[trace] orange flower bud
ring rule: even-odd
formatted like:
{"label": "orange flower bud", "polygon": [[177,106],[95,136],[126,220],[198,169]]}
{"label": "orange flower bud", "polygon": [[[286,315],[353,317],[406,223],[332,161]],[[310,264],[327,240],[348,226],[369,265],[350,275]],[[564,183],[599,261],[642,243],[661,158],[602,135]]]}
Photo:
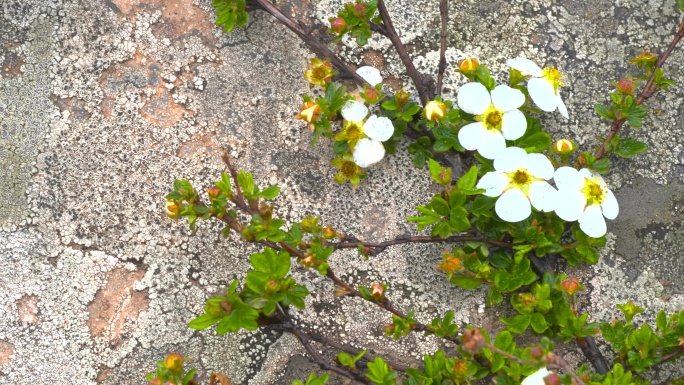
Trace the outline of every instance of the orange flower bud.
{"label": "orange flower bud", "polygon": [[530,307],[535,305],[536,301],[536,299],[532,294],[528,293],[520,293],[519,295],[518,293],[518,298],[521,304],[526,307]]}
{"label": "orange flower bud", "polygon": [[626,95],[630,95],[632,94],[635,87],[635,86],[634,82],[628,79],[622,79],[617,82],[617,88],[619,92]]}
{"label": "orange flower bud", "polygon": [[178,202],[171,200],[167,201],[166,200],[166,204],[165,211],[168,217],[172,219],[177,219],[180,215],[181,206]]}
{"label": "orange flower bud", "polygon": [[574,143],[569,139],[562,139],[557,141],[554,145],[554,149],[556,152],[566,154],[564,153],[569,153],[575,150],[576,147]]}
{"label": "orange flower bud", "polygon": [[330,239],[334,238],[337,234],[333,229],[328,226],[326,226],[323,230],[323,237],[326,239]]}
{"label": "orange flower bud", "polygon": [[461,376],[466,374],[467,372],[468,366],[466,362],[460,360],[455,362],[453,367],[453,371],[456,376]]}
{"label": "orange flower bud", "polygon": [[459,65],[459,68],[461,72],[468,73],[472,73],[476,70],[479,65],[479,63],[477,59],[473,58],[469,58],[462,60]]}
{"label": "orange flower bud", "polygon": [[398,107],[400,108],[404,106],[410,99],[410,95],[407,93],[402,89],[400,89],[395,95]]}
{"label": "orange flower bud", "polygon": [[169,353],[164,361],[164,366],[171,371],[174,372],[182,371],[184,359],[183,356],[177,353]]}
{"label": "orange flower bud", "polygon": [[486,342],[483,334],[477,329],[469,329],[465,331],[463,337],[464,347],[469,353],[474,354],[482,349]]}
{"label": "orange flower bud", "polygon": [[221,191],[219,187],[213,186],[207,190],[207,192],[209,196],[212,200],[217,198],[221,193]]}
{"label": "orange flower bud", "polygon": [[446,273],[449,274],[462,269],[461,262],[460,258],[450,254],[445,253],[443,257],[443,263],[437,266],[437,267]]}
{"label": "orange flower bud", "polygon": [[373,284],[371,287],[371,296],[376,299],[382,299],[384,298],[384,294],[385,288],[380,284]]}
{"label": "orange flower bud", "polygon": [[320,115],[320,105],[310,101],[303,104],[300,109],[300,113],[294,116],[294,118],[303,120],[309,123],[309,127],[313,132],[314,128],[313,123],[319,119]]}
{"label": "orange flower bud", "polygon": [[303,259],[302,260],[302,264],[307,268],[309,268],[314,265],[315,259],[314,255],[310,254],[309,254]]}
{"label": "orange flower bud", "polygon": [[434,100],[428,103],[425,107],[424,111],[427,119],[434,122],[440,119],[445,116],[446,112],[446,106],[444,103]]}
{"label": "orange flower bud", "polygon": [[330,18],[329,21],[331,25],[331,26],[330,30],[338,34],[342,33],[344,30],[346,26],[345,20],[339,17],[338,17],[336,18]]}
{"label": "orange flower bud", "polygon": [[563,291],[570,295],[572,295],[576,292],[582,289],[582,286],[579,281],[576,277],[570,277],[565,280],[561,283],[561,287]]}
{"label": "orange flower bud", "polygon": [[395,329],[395,325],[390,323],[383,325],[383,328],[385,335],[391,335],[394,333]]}

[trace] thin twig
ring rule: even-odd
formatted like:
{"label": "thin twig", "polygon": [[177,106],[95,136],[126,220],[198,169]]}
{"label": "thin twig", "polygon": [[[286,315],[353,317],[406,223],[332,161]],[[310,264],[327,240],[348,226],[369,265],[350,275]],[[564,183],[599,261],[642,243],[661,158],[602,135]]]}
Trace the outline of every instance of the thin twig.
{"label": "thin twig", "polygon": [[440,0],[440,16],[441,20],[440,49],[440,57],[439,62],[437,83],[436,92],[436,96],[441,96],[442,92],[442,87],[444,74],[446,69],[447,65],[445,54],[447,41],[446,40],[447,36],[448,14],[448,10],[449,4],[448,0]]}
{"label": "thin twig", "polygon": [[[668,58],[676,46],[684,36],[684,18],[680,23],[676,34],[674,38],[663,53],[659,57],[654,69],[643,90],[637,99],[636,104],[640,105],[655,94],[656,90],[655,80],[657,69],[660,69]],[[605,155],[606,147],[606,143],[610,143],[613,138],[618,132],[625,122],[627,118],[622,118],[620,119],[616,119],[612,122],[610,131],[601,145],[597,150],[594,155],[596,159],[600,159]]]}
{"label": "thin twig", "polygon": [[409,76],[412,80],[416,88],[420,98],[422,106],[425,106],[430,99],[429,92],[426,88],[422,75],[416,69],[406,49],[393,26],[390,16],[385,4],[384,0],[378,0],[378,10],[383,22],[383,24],[387,33],[386,36],[390,39],[405,67]]}
{"label": "thin twig", "polygon": [[335,68],[339,71],[341,76],[353,79],[358,85],[362,86],[368,83],[328,48],[326,44],[315,38],[298,24],[282,12],[268,0],[249,0],[257,6],[274,17],[289,29],[296,34],[318,55],[328,59]]}
{"label": "thin twig", "polygon": [[408,243],[438,243],[461,242],[473,241],[486,243],[501,247],[510,247],[514,245],[509,242],[494,240],[479,236],[475,236],[459,235],[442,238],[438,236],[419,236],[399,235],[395,239],[382,242],[366,242],[354,239],[347,242],[328,243],[336,249],[342,249],[362,247],[366,247],[376,249],[371,252],[372,255],[376,255],[390,246]]}

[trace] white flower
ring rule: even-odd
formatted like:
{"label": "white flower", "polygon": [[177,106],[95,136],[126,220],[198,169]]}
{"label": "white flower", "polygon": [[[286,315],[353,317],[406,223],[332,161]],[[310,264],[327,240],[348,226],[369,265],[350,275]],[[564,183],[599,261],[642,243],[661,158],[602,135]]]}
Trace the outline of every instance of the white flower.
{"label": "white flower", "polygon": [[541,68],[531,60],[522,57],[514,59],[508,59],[507,65],[519,71],[525,76],[532,76],[528,81],[528,90],[531,97],[535,104],[543,111],[551,112],[557,109],[567,120],[568,116],[567,107],[560,96],[559,87],[564,85],[561,80],[562,76],[560,72],[554,67]]}
{"label": "white flower", "polygon": [[523,149],[516,147],[507,147],[494,161],[494,167],[496,171],[489,172],[483,176],[477,184],[477,188],[486,189],[484,195],[492,197],[500,196],[495,205],[495,211],[500,218],[508,222],[517,222],[526,219],[531,213],[531,206],[541,211],[552,211],[555,205],[557,192],[546,180],[552,179],[554,172],[552,164],[543,154],[533,153],[527,154]]}
{"label": "white flower", "polygon": [[498,85],[491,93],[482,84],[473,82],[461,87],[457,95],[458,105],[464,111],[470,114],[476,115],[477,122],[466,125],[459,131],[458,136],[461,145],[468,150],[477,150],[484,158],[493,159],[505,149],[506,145],[505,140],[514,140],[519,138],[526,132],[527,124],[524,114],[517,109],[524,104],[525,98],[522,92],[505,85]]}
{"label": "white flower", "polygon": [[541,368],[536,372],[526,378],[521,384],[522,385],[544,385],[544,377],[545,377],[552,373],[552,372],[548,371],[545,367]]}
{"label": "white flower", "polygon": [[[357,165],[364,168],[378,162],[384,158],[385,150],[382,142],[389,140],[394,135],[394,128],[390,119],[386,117],[379,117],[373,114],[363,122],[368,114],[368,109],[364,104],[349,99],[342,108],[341,113],[344,119],[349,122],[344,126],[348,126],[345,138],[353,149],[352,153],[354,161]],[[354,133],[350,133],[353,128]]]}
{"label": "white flower", "polygon": [[558,191],[558,199],[555,209],[556,214],[562,219],[568,221],[578,220],[581,230],[590,237],[598,238],[604,235],[607,229],[604,217],[612,220],[616,218],[619,212],[618,203],[614,195],[608,188],[604,180],[598,173],[585,168],[578,171],[571,167],[561,167],[554,173],[554,178]]}
{"label": "white flower", "polygon": [[362,66],[355,71],[360,76],[367,82],[369,83],[371,87],[374,87],[382,82],[382,77],[379,70],[373,67],[369,66]]}

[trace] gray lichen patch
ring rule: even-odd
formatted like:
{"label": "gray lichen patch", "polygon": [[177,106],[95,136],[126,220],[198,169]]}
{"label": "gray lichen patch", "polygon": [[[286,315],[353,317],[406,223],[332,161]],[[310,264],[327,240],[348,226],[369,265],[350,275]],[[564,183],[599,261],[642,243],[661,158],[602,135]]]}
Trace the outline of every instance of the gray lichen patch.
{"label": "gray lichen patch", "polygon": [[[30,222],[26,192],[29,187],[31,176],[35,170],[36,158],[41,149],[44,138],[48,131],[48,126],[56,111],[50,100],[51,88],[50,68],[54,38],[50,23],[44,20],[38,20],[24,43],[2,51],[0,58],[0,162],[3,166],[0,172],[0,230],[8,231]],[[11,4],[5,8],[13,9]]]}

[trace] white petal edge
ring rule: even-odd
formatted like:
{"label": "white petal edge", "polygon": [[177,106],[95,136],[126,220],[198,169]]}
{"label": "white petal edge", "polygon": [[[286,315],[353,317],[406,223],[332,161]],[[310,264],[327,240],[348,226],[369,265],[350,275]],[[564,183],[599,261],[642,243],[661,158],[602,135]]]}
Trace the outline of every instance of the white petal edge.
{"label": "white petal edge", "polygon": [[507,65],[521,72],[523,75],[528,76],[540,77],[544,74],[542,68],[532,61],[528,59],[523,57],[519,57],[519,58],[507,60]]}
{"label": "white petal edge", "polygon": [[461,128],[458,134],[458,138],[461,145],[466,149],[471,151],[476,150],[478,145],[483,139],[486,134],[487,130],[483,123],[479,122],[475,122],[467,125]]}
{"label": "white petal edge", "polygon": [[385,155],[385,149],[381,142],[364,138],[362,138],[355,146],[353,154],[353,159],[356,164],[361,167],[364,168],[376,163],[383,159]]}
{"label": "white petal edge", "polygon": [[494,167],[497,171],[506,172],[510,172],[526,166],[527,164],[527,154],[524,149],[517,147],[512,146],[505,149],[495,158],[493,163]]}
{"label": "white petal edge", "polygon": [[546,180],[551,180],[554,176],[554,167],[546,156],[542,154],[536,153],[530,153],[527,157],[527,168],[532,175],[538,178],[542,178]]}
{"label": "white petal edge", "polygon": [[540,368],[539,370],[526,378],[521,384],[522,385],[544,385],[544,377],[545,377],[552,373],[545,368]]}
{"label": "white petal edge", "polygon": [[584,180],[580,173],[575,168],[564,166],[557,169],[554,174],[554,179],[556,186],[559,190],[573,190],[578,191],[582,188],[584,184]]}
{"label": "white petal edge", "polygon": [[546,212],[554,211],[557,203],[558,195],[558,191],[549,184],[548,182],[538,181],[532,183],[529,188],[529,196],[531,205],[538,210]]}
{"label": "white petal edge", "polygon": [[530,203],[521,190],[514,188],[505,192],[500,196],[495,205],[495,211],[502,220],[509,222],[518,222],[528,218],[531,213],[531,208]]}
{"label": "white petal edge", "polygon": [[510,183],[510,179],[505,175],[499,172],[488,172],[481,178],[476,187],[479,189],[484,189],[487,191],[483,194],[490,197],[496,197],[502,194],[505,189],[507,188]]}
{"label": "white petal edge", "polygon": [[618,202],[616,198],[612,192],[608,190],[607,196],[603,203],[601,204],[601,208],[604,216],[608,219],[613,220],[618,216],[619,212],[619,207]]}
{"label": "white petal edge", "polygon": [[367,116],[368,112],[368,108],[362,103],[352,100],[348,100],[343,106],[341,110],[342,116],[345,120],[355,122],[362,121]]}
{"label": "white petal edge", "polygon": [[501,128],[504,138],[508,140],[515,140],[523,136],[526,130],[527,126],[527,122],[525,116],[521,111],[517,110],[512,110],[504,113],[502,119],[502,126]]}
{"label": "white petal edge", "polygon": [[394,128],[390,119],[386,117],[379,117],[375,115],[371,115],[366,122],[363,127],[363,131],[365,135],[374,140],[384,142],[391,138],[394,133]]}
{"label": "white petal edge", "polygon": [[379,70],[371,66],[363,66],[356,69],[356,73],[369,83],[373,88],[376,85],[381,83],[383,79]]}
{"label": "white petal edge", "polygon": [[557,98],[555,94],[553,85],[545,79],[539,78],[533,78],[528,81],[528,90],[531,97],[535,104],[542,110],[547,112],[551,112],[557,110]]}
{"label": "white petal edge", "polygon": [[558,110],[563,117],[569,120],[569,116],[567,108],[559,93],[556,96],[557,100],[557,104]]}
{"label": "white petal edge", "polygon": [[475,82],[464,84],[458,91],[457,98],[458,106],[464,111],[470,114],[479,115],[484,113],[491,105],[491,99],[490,94],[486,87],[479,83]]}
{"label": "white petal edge", "polygon": [[502,134],[497,130],[486,130],[481,142],[477,146],[477,150],[480,154],[482,156],[488,159],[495,159],[499,155],[506,149],[506,145],[505,140]]}
{"label": "white petal edge", "polygon": [[586,197],[580,191],[566,190],[557,190],[554,212],[562,219],[566,221],[574,221],[579,219],[583,214],[586,203]]}
{"label": "white petal edge", "polygon": [[579,219],[580,229],[587,235],[594,238],[598,238],[606,234],[607,229],[605,220],[599,205],[595,204],[596,205],[591,205],[586,208],[583,214]]}
{"label": "white petal edge", "polygon": [[491,99],[493,104],[498,110],[506,112],[509,111],[516,110],[524,104],[525,100],[525,96],[520,90],[512,88],[507,85],[498,85],[491,93]]}

